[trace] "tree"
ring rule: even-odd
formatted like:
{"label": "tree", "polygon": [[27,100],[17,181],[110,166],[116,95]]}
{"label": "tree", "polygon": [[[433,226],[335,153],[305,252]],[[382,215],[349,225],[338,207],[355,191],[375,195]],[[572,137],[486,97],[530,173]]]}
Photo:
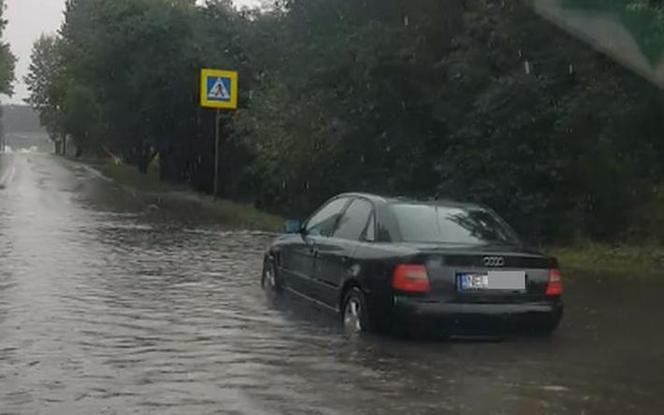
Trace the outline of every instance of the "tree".
{"label": "tree", "polygon": [[31,55],[31,63],[29,67],[29,72],[24,79],[30,94],[26,101],[39,115],[41,123],[46,129],[53,141],[63,142],[66,132],[64,121],[64,101],[70,84],[65,71],[66,66],[62,54],[62,41],[57,35],[43,35],[34,43]]}
{"label": "tree", "polygon": [[[430,197],[435,195],[490,204],[529,235],[556,238],[585,234],[606,238],[624,231],[631,209],[664,179],[661,111],[662,101],[658,92],[643,93],[650,85],[536,15],[527,1],[441,0],[277,0],[273,8],[237,11],[230,0],[209,0],[203,3],[187,0],[69,0],[59,37],[42,39],[35,47],[30,82],[33,102],[54,131],[71,134],[84,153],[106,148],[144,171],[157,155],[163,180],[189,183],[203,191],[212,190],[214,113],[198,108],[199,70],[204,67],[234,68],[240,72],[239,111],[222,117],[222,191],[228,196],[253,199],[263,207],[295,213],[307,212],[332,194],[352,190]],[[655,60],[663,19],[649,19],[640,42]],[[654,1],[613,0],[630,20],[645,10],[661,11]],[[568,0],[594,6],[598,1]]]}
{"label": "tree", "polygon": [[[15,56],[11,52],[9,44],[0,41],[0,93],[9,95],[13,95],[13,89],[14,73],[16,60]],[[6,5],[4,0],[0,0],[0,37],[1,39],[8,22],[3,17]]]}

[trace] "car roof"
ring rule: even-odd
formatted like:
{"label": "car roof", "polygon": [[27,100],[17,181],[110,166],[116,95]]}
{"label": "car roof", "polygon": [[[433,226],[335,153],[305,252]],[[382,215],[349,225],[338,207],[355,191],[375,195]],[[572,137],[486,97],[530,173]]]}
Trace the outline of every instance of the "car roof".
{"label": "car roof", "polygon": [[447,199],[438,199],[434,198],[430,199],[421,199],[404,196],[384,196],[375,194],[359,192],[352,192],[350,193],[345,193],[338,196],[339,197],[361,197],[369,200],[375,203],[379,203],[391,205],[394,204],[411,204],[461,208],[476,208],[481,207],[481,205],[472,203],[460,202]]}

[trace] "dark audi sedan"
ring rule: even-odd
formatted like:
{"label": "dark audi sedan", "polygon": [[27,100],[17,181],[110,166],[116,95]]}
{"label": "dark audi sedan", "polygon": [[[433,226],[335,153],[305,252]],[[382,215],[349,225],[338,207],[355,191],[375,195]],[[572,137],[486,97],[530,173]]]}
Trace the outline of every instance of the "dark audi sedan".
{"label": "dark audi sedan", "polygon": [[270,247],[265,259],[261,285],[272,296],[285,290],[338,313],[347,332],[354,333],[365,331],[394,329],[408,333],[435,333],[449,335],[478,335],[520,331],[530,331],[546,334],[555,330],[562,316],[562,281],[556,260],[525,246],[507,223],[491,210],[477,205],[439,201],[421,201],[364,194],[343,194],[328,201],[303,224],[290,222],[290,233],[277,238]]}

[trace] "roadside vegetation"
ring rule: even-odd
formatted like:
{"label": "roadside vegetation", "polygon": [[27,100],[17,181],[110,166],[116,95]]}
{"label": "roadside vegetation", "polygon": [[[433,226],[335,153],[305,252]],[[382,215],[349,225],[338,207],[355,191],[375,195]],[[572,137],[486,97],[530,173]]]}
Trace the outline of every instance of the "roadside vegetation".
{"label": "roadside vegetation", "polygon": [[563,271],[573,273],[580,272],[585,275],[595,276],[601,278],[609,278],[614,277],[638,279],[657,277],[661,278],[661,271],[664,267],[664,248],[660,245],[640,245],[600,243],[587,241],[578,243],[572,246],[550,249],[549,253],[557,257],[561,264]]}
{"label": "roadside vegetation", "polygon": [[[12,52],[8,43],[2,41],[6,26],[8,22],[4,18],[4,14],[6,7],[5,0],[0,0],[0,94],[3,94],[11,96],[13,93],[13,82],[15,78],[14,71],[15,69],[16,59]],[[2,116],[3,118],[3,110],[0,106],[0,152],[5,151],[5,131],[3,127]]]}
{"label": "roadside vegetation", "polygon": [[[13,94],[13,82],[15,78],[14,72],[16,61],[16,59],[12,52],[8,43],[0,41],[0,94],[11,95]],[[0,0],[0,40],[3,36],[8,22],[4,18],[4,14],[6,7],[5,0]]]}
{"label": "roadside vegetation", "polygon": [[105,176],[121,186],[127,191],[138,196],[148,203],[148,208],[161,209],[183,212],[196,212],[197,218],[209,218],[231,227],[276,232],[282,231],[284,218],[261,211],[250,204],[225,200],[214,200],[199,193],[186,186],[170,184],[159,179],[158,168],[151,164],[146,173],[141,173],[133,166],[122,163],[117,163],[111,160],[93,161],[87,160],[88,164]]}
{"label": "roadside vegetation", "polygon": [[[664,102],[661,90],[535,14],[528,1],[441,0],[277,0],[261,10],[236,10],[230,1],[152,0],[70,0],[60,32],[36,41],[28,83],[32,94],[29,101],[56,142],[71,136],[80,156],[118,154],[123,161],[146,173],[154,157],[159,157],[159,179],[205,192],[212,191],[214,113],[198,108],[198,78],[201,67],[235,69],[240,72],[240,110],[223,118],[221,187],[224,198],[249,202],[258,208],[291,216],[302,215],[335,193],[352,190],[479,201],[493,207],[529,239],[568,247],[577,241],[616,242],[658,247],[664,239],[664,224],[641,226],[643,217],[656,215],[657,188],[664,180]],[[654,66],[660,61],[655,49],[662,45],[662,14],[657,2],[636,0],[607,1],[567,0],[562,4],[570,9],[609,13],[623,21]],[[639,31],[638,17],[653,30]]]}

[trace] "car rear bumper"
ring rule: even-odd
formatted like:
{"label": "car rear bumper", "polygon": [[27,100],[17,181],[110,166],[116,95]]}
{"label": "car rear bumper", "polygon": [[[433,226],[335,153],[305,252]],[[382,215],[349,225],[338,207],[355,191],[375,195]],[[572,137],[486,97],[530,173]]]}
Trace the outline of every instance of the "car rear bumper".
{"label": "car rear bumper", "polygon": [[563,305],[561,301],[549,302],[499,304],[489,303],[456,303],[426,302],[418,299],[396,296],[393,302],[393,321],[397,324],[432,331],[443,331],[449,334],[492,334],[512,332],[550,332],[556,328],[563,315]]}

